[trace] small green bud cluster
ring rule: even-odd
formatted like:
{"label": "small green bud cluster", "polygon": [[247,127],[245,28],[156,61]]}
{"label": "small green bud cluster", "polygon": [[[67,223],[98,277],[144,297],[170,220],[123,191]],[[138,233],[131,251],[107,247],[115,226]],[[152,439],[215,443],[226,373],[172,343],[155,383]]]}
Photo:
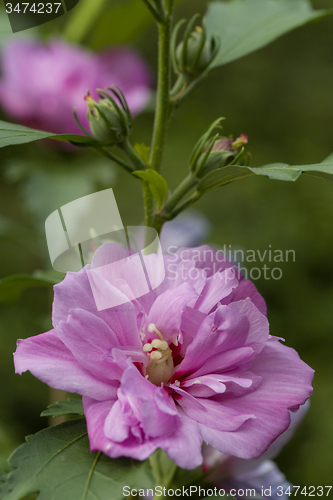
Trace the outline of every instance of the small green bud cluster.
{"label": "small green bud cluster", "polygon": [[99,90],[98,94],[100,99],[96,102],[89,93],[86,97],[88,108],[87,116],[92,134],[100,141],[107,144],[118,144],[124,141],[129,134],[131,129],[132,121],[131,115],[126,101],[122,93],[118,92],[111,88],[106,88],[116,96],[118,103],[107,91]]}
{"label": "small green bud cluster", "polygon": [[214,36],[207,38],[206,30],[205,27],[198,26],[194,27],[195,22],[198,16],[196,14],[188,24],[182,41],[176,47],[176,40],[178,32],[183,22],[182,20],[176,27],[173,38],[173,57],[175,69],[177,73],[188,77],[191,79],[196,78],[202,74],[209,66],[217,54],[219,49],[219,39]]}

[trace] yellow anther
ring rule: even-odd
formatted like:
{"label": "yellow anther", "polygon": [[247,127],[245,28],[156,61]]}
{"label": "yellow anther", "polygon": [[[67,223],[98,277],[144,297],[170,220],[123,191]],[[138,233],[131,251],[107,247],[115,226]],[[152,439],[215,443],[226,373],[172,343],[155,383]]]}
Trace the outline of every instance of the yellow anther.
{"label": "yellow anther", "polygon": [[146,352],[151,352],[153,347],[152,344],[148,343],[146,343],[143,347],[143,351]]}
{"label": "yellow anther", "polygon": [[151,359],[157,361],[155,360],[160,360],[162,357],[162,353],[158,351],[153,351],[152,353],[151,351],[150,357]]}
{"label": "yellow anther", "polygon": [[169,347],[167,342],[165,341],[161,341],[161,343],[159,349],[163,351],[166,351]]}
{"label": "yellow anther", "polygon": [[151,343],[151,344],[154,348],[161,349],[161,347],[162,341],[159,339],[153,339]]}

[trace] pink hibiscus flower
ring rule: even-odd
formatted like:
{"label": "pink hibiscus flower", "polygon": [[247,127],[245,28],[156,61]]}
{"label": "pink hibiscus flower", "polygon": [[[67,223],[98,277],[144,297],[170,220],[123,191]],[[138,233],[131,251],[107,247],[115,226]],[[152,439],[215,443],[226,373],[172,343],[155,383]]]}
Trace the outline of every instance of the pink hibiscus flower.
{"label": "pink hibiscus flower", "polygon": [[[137,299],[131,299],[137,295],[140,258],[121,262],[116,272],[106,273],[109,256],[117,250],[113,244],[106,243],[96,252],[91,267],[87,266],[77,273],[68,273],[64,281],[56,286],[53,313],[54,330],[19,342],[15,357],[16,373],[28,370],[52,387],[82,394],[91,450],[100,450],[112,457],[126,456],[141,460],[148,458],[157,448],[162,448],[180,467],[190,469],[202,464],[202,441],[207,442],[222,453],[248,459],[259,457],[290,424],[290,411],[296,411],[311,395],[313,370],[302,361],[294,350],[281,344],[278,338],[270,336],[265,303],[253,283],[244,279],[223,255],[206,246],[179,250],[177,254],[164,257],[166,277],[160,287]],[[98,265],[98,282],[102,294],[128,297],[125,304],[98,312],[87,272],[93,272]],[[146,267],[153,269],[156,255],[145,256]]]}
{"label": "pink hibiscus flower", "polygon": [[152,82],[151,74],[147,64],[141,56],[133,50],[124,47],[110,50],[97,54],[88,51],[79,46],[70,45],[60,40],[53,40],[48,43],[30,39],[15,39],[4,46],[1,56],[0,103],[4,110],[15,119],[30,126],[57,133],[82,133],[73,116],[73,108],[77,108],[77,114],[82,124],[89,130],[87,116],[87,105],[84,99],[88,89],[97,100],[96,88],[118,85],[124,93],[132,114],[136,115],[145,108],[150,98]]}

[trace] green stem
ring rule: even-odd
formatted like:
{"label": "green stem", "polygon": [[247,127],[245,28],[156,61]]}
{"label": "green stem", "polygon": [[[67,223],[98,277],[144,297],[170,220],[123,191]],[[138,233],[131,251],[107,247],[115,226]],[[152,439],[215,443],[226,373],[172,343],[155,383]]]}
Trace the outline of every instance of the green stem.
{"label": "green stem", "polygon": [[188,208],[201,198],[202,194],[197,191],[186,200],[175,209],[168,215],[167,220],[171,220],[181,213],[183,211]]}
{"label": "green stem", "polygon": [[163,152],[167,130],[170,118],[171,105],[169,96],[171,75],[171,69],[170,46],[172,20],[173,0],[168,1],[168,9],[166,13],[163,22],[158,23],[159,39],[158,70],[157,101],[150,157],[150,165],[153,170],[160,171],[162,162]]}
{"label": "green stem", "polygon": [[183,211],[188,208],[201,198],[202,194],[197,191],[186,200],[175,209],[168,215],[167,220],[171,220],[181,213]]}
{"label": "green stem", "polygon": [[154,227],[154,222],[153,211],[154,207],[153,202],[153,198],[149,187],[149,183],[145,181],[142,180],[143,197],[144,201],[144,208],[145,226],[150,227]]}
{"label": "green stem", "polygon": [[182,212],[188,208],[201,198],[202,195],[197,191],[194,193],[186,200],[174,210],[170,213],[168,219],[166,220],[171,220],[173,219]]}
{"label": "green stem", "polygon": [[127,156],[131,161],[138,171],[139,170],[145,170],[147,166],[146,165],[144,161],[138,154],[133,147],[127,138],[123,141],[123,142],[119,144],[120,149],[125,152]]}
{"label": "green stem", "polygon": [[124,161],[109,151],[105,148],[95,147],[94,149],[107,158],[111,160],[116,163],[130,173],[132,173],[136,170],[132,166],[128,164]]}
{"label": "green stem", "polygon": [[174,191],[168,200],[164,207],[163,212],[167,214],[171,213],[184,196],[196,185],[199,181],[194,175],[190,173],[179,185]]}
{"label": "green stem", "polygon": [[143,1],[152,14],[158,22],[162,22],[162,18],[159,12],[150,4],[149,0],[143,0]]}

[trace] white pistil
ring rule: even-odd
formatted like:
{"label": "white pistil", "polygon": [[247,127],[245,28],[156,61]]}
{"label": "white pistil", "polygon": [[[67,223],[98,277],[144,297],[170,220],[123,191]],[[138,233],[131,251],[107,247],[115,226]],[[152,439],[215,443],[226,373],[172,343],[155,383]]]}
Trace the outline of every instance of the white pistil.
{"label": "white pistil", "polygon": [[156,327],[156,325],[152,323],[151,322],[148,326],[148,332],[151,333],[155,332],[159,337],[162,340],[160,341],[164,341],[164,339],[162,335]]}

